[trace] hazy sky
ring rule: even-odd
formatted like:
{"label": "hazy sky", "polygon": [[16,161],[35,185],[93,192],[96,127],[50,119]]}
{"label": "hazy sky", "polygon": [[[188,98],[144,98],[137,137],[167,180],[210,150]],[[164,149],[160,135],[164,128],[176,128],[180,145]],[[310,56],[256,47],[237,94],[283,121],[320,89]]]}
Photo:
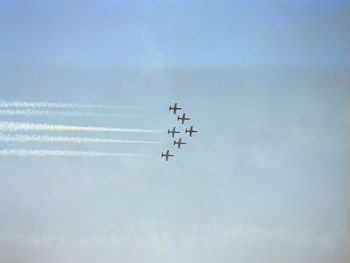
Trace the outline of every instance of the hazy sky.
{"label": "hazy sky", "polygon": [[[170,262],[277,263],[282,262],[347,263],[348,219],[349,97],[350,67],[349,1],[343,1],[109,1],[37,1],[1,0],[0,7],[0,154],[5,149],[72,151],[147,154],[141,157],[0,157],[0,262],[53,262]],[[192,137],[181,135],[188,144],[178,151],[166,133],[122,133],[82,131],[6,131],[1,127],[8,122],[60,125],[162,130],[178,126],[183,131],[188,125],[181,126],[166,108],[175,101],[180,103],[199,132]],[[16,138],[20,136],[83,137],[107,139],[155,141],[160,144],[134,144],[46,142],[2,142],[3,138]],[[69,103],[126,106],[126,109],[76,108],[7,108],[1,104],[13,101]],[[168,162],[160,159],[160,153],[169,149],[177,155]],[[14,111],[23,111],[28,115],[14,115]]]}

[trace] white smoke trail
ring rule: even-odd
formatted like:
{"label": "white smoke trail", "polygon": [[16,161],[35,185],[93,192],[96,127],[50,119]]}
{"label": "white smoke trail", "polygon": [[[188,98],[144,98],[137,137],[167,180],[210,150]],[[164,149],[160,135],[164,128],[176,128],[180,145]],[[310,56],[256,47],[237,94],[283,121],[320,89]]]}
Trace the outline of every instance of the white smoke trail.
{"label": "white smoke trail", "polygon": [[68,103],[64,103],[42,102],[34,102],[14,101],[12,102],[0,101],[0,107],[15,108],[80,108],[84,109],[86,108],[107,109],[145,109],[141,107],[136,107],[120,106],[112,105],[90,104],[86,104]]}
{"label": "white smoke trail", "polygon": [[119,128],[101,127],[78,126],[60,125],[42,124],[38,124],[22,122],[0,122],[0,131],[16,132],[19,131],[76,131],[81,131],[104,132],[110,132],[133,133],[157,133],[162,131],[160,130],[138,129]]}
{"label": "white smoke trail", "polygon": [[20,115],[29,116],[52,116],[73,117],[120,117],[124,118],[137,117],[141,117],[140,115],[118,114],[106,113],[86,112],[82,112],[60,111],[40,110],[24,109],[26,110],[10,109],[6,109],[4,110],[0,110],[0,115],[7,116],[16,116]]}
{"label": "white smoke trail", "polygon": [[40,157],[45,157],[49,156],[58,157],[62,156],[69,157],[141,157],[150,156],[145,154],[123,153],[116,153],[100,152],[96,152],[88,151],[90,152],[80,151],[70,151],[48,150],[34,150],[12,149],[13,150],[6,149],[2,149],[4,150],[0,150],[0,156],[4,156],[27,157],[33,156]]}
{"label": "white smoke trail", "polygon": [[160,144],[160,142],[153,141],[131,140],[106,139],[102,138],[77,137],[50,136],[41,136],[19,135],[0,135],[0,142],[13,143],[39,142],[47,143],[54,142],[80,143],[96,143],[129,144]]}

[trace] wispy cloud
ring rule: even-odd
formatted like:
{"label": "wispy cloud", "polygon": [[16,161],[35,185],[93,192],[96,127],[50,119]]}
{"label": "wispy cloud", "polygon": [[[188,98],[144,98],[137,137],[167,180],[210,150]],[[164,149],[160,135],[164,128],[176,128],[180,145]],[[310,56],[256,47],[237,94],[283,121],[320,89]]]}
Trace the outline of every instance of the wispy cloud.
{"label": "wispy cloud", "polygon": [[0,141],[3,142],[13,143],[38,142],[56,142],[79,143],[101,143],[124,144],[159,144],[160,142],[155,141],[133,140],[110,139],[99,138],[81,137],[77,137],[55,136],[45,136],[23,135],[0,135]]}
{"label": "wispy cloud", "polygon": [[43,102],[32,102],[18,101],[8,102],[4,101],[0,101],[0,107],[13,108],[79,108],[84,109],[88,108],[105,109],[145,109],[141,107],[127,106],[108,105],[96,104],[85,104],[69,103],[65,103]]}
{"label": "wispy cloud", "polygon": [[139,129],[120,128],[102,127],[80,126],[60,125],[42,124],[38,124],[22,122],[0,122],[0,131],[16,132],[19,131],[81,131],[104,132],[109,132],[132,133],[156,133],[161,132],[161,130]]}
{"label": "wispy cloud", "polygon": [[21,110],[15,109],[0,109],[0,115],[7,116],[17,116],[21,115],[26,116],[52,116],[73,117],[119,117],[123,118],[138,117],[142,117],[141,115],[131,114],[133,115],[127,114],[116,114],[110,113],[88,112],[66,111],[58,111],[44,110],[22,109]]}
{"label": "wispy cloud", "polygon": [[36,150],[14,149],[2,149],[4,150],[0,150],[0,156],[4,156],[25,157],[35,156],[38,157],[50,157],[48,156],[57,157],[63,156],[66,157],[141,157],[150,156],[145,154],[127,153],[113,153],[105,152],[83,151],[72,151],[50,150]]}

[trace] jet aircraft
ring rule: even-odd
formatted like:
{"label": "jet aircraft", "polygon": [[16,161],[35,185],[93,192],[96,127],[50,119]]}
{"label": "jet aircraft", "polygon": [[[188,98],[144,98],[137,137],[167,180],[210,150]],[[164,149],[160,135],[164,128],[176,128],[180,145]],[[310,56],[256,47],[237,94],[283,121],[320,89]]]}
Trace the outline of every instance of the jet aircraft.
{"label": "jet aircraft", "polygon": [[167,150],[167,151],[164,155],[164,153],[161,154],[161,158],[165,157],[166,161],[168,161],[168,158],[174,156],[174,155],[169,154],[169,150]]}
{"label": "jet aircraft", "polygon": [[187,144],[184,142],[182,142],[182,138],[181,138],[177,141],[175,140],[173,144],[176,145],[177,144],[178,148],[179,150],[182,144]]}
{"label": "jet aircraft", "polygon": [[172,137],[173,139],[176,133],[180,133],[180,131],[176,131],[176,129],[174,126],[172,130],[168,129],[168,134],[172,134]]}
{"label": "jet aircraft", "polygon": [[189,130],[187,129],[186,128],[185,133],[189,133],[190,137],[192,137],[192,133],[195,133],[199,131],[193,130],[193,126],[191,126]]}
{"label": "jet aircraft", "polygon": [[169,111],[173,111],[173,112],[175,115],[177,110],[181,110],[183,108],[177,107],[177,103],[175,103],[173,107],[171,106],[169,106]]}
{"label": "jet aircraft", "polygon": [[186,118],[185,113],[183,113],[182,117],[178,116],[177,118],[178,122],[180,119],[183,125],[185,121],[186,120],[190,120],[190,118]]}

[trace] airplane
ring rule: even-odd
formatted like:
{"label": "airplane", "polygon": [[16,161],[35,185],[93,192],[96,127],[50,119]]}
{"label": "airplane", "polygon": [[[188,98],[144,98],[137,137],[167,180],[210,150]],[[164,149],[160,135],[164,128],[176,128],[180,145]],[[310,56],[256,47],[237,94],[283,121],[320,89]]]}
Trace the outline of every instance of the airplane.
{"label": "airplane", "polygon": [[198,132],[199,131],[193,130],[193,126],[192,125],[188,131],[186,128],[185,133],[189,133],[190,137],[192,137],[192,133]]}
{"label": "airplane", "polygon": [[177,103],[175,103],[173,107],[171,106],[169,106],[169,111],[172,111],[173,109],[173,112],[175,115],[177,110],[181,110],[182,108],[177,107]]}
{"label": "airplane", "polygon": [[166,161],[168,161],[168,158],[172,156],[175,156],[170,154],[169,155],[169,150],[167,150],[167,151],[164,155],[164,153],[161,154],[161,158],[165,157]]}
{"label": "airplane", "polygon": [[179,150],[182,144],[187,144],[184,142],[182,142],[182,138],[180,138],[178,142],[175,140],[173,144],[176,145],[177,144],[178,146],[178,148]]}
{"label": "airplane", "polygon": [[190,118],[186,118],[185,116],[185,112],[182,116],[183,117],[178,116],[177,120],[179,121],[180,119],[183,125],[185,120],[190,120]]}
{"label": "airplane", "polygon": [[174,126],[172,130],[169,130],[168,128],[168,134],[172,134],[172,137],[173,139],[176,133],[180,133],[180,131],[176,131],[176,129]]}

